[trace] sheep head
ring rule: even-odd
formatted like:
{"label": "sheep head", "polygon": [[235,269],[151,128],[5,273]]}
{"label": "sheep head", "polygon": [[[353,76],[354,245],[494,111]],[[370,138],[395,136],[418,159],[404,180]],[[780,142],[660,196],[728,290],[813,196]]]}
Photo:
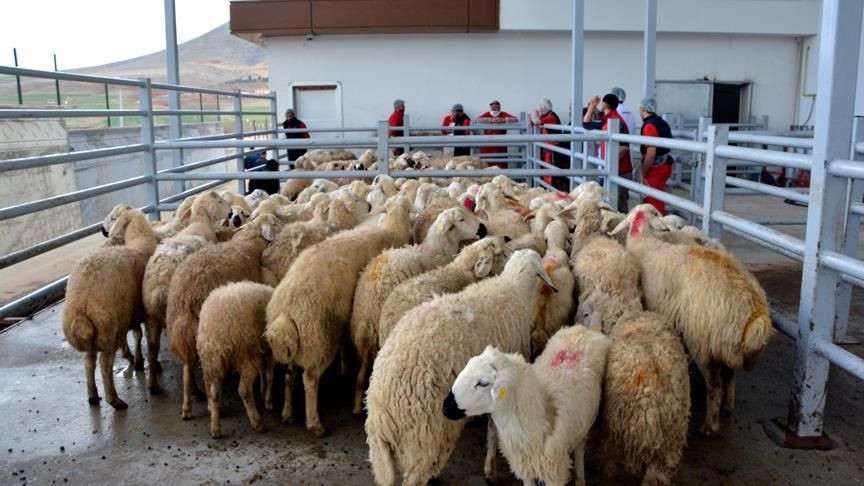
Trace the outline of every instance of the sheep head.
{"label": "sheep head", "polygon": [[515,251],[506,264],[504,270],[503,274],[529,274],[538,277],[557,294],[558,291],[545,269],[543,262],[539,254],[533,250],[529,249],[523,249]]}
{"label": "sheep head", "polygon": [[487,228],[479,218],[462,207],[454,207],[441,212],[436,219],[424,242],[428,243],[436,240],[445,239],[455,244],[463,241],[484,238],[488,233]]}
{"label": "sheep head", "polygon": [[661,220],[662,216],[659,211],[651,204],[640,204],[631,210],[627,217],[614,229],[608,235],[615,235],[629,227],[628,238],[637,237],[647,231],[650,235],[656,232],[662,232],[669,231],[669,227]]}
{"label": "sheep head", "polygon": [[[238,228],[245,224],[250,217],[250,213],[245,210],[242,206],[232,206],[228,216],[223,222],[223,226]],[[253,217],[258,215],[253,213]]]}
{"label": "sheep head", "polygon": [[460,372],[443,404],[443,413],[449,420],[458,420],[468,416],[475,416],[493,412],[502,405],[512,401],[512,386],[514,373],[519,366],[527,366],[526,362],[522,356],[517,353],[511,354],[504,353],[492,346],[487,346],[483,353],[470,359],[464,369]]}

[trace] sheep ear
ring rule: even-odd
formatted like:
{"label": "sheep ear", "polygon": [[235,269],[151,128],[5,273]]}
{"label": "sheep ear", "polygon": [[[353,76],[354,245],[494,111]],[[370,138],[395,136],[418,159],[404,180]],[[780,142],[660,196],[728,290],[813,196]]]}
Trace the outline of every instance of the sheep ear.
{"label": "sheep ear", "polygon": [[484,255],[480,257],[477,261],[474,266],[474,273],[477,278],[483,278],[489,275],[492,269],[493,265],[492,258]]}
{"label": "sheep ear", "polygon": [[611,235],[615,235],[619,233],[628,227],[629,227],[630,222],[630,218],[628,217],[624,219],[612,230],[607,234]]}
{"label": "sheep ear", "polygon": [[650,224],[653,229],[660,231],[671,231],[672,229],[671,225],[666,225],[663,221],[658,218],[648,218]]}
{"label": "sheep ear", "polygon": [[545,284],[549,287],[557,294],[558,290],[554,285],[551,278],[542,266],[541,269],[537,272],[537,276],[541,278]]}
{"label": "sheep ear", "polygon": [[276,238],[274,238],[272,226],[269,224],[263,224],[261,227],[261,233],[265,240],[269,241],[267,242],[271,242]]}
{"label": "sheep ear", "polygon": [[108,233],[107,237],[112,238],[124,238],[126,229],[130,221],[128,216],[124,215],[119,217],[111,227],[110,231]]}

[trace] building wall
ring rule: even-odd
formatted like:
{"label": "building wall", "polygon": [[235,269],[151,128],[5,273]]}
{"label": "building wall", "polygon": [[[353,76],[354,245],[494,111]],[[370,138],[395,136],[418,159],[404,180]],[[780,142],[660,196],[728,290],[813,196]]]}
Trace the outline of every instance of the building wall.
{"label": "building wall", "polygon": [[[563,122],[569,121],[570,51],[570,32],[502,32],[494,34],[354,35],[316,37],[310,40],[299,37],[268,37],[266,50],[270,69],[270,87],[277,92],[280,114],[291,105],[290,82],[341,82],[344,127],[371,126],[390,115],[393,98],[404,98],[413,125],[438,125],[453,103],[462,103],[471,118],[487,110],[490,99],[501,99],[504,110],[514,113],[533,110],[541,96],[550,97]],[[657,57],[657,80],[711,79],[754,82],[752,114],[770,114],[772,129],[786,129],[793,120],[797,54],[794,37],[780,36],[664,33],[658,33]],[[584,98],[596,94],[603,95],[614,84],[628,91],[628,105],[633,109],[641,97],[642,33],[628,32],[613,33],[587,32],[585,46]]]}

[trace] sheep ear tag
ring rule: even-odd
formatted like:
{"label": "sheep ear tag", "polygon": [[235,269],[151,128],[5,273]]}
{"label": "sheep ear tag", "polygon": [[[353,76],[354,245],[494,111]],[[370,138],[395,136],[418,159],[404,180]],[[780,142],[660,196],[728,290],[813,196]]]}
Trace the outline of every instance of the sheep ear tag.
{"label": "sheep ear tag", "polygon": [[265,240],[269,241],[267,242],[272,242],[274,239],[273,235],[272,226],[268,224],[262,225],[261,232],[261,233]]}
{"label": "sheep ear tag", "polygon": [[506,399],[509,395],[509,391],[506,383],[496,384],[492,388],[491,392],[493,401],[498,401]]}

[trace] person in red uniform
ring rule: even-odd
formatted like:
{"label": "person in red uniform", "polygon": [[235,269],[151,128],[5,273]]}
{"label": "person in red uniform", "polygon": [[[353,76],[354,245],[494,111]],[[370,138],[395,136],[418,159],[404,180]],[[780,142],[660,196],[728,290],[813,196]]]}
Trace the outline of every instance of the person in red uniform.
{"label": "person in red uniform", "polygon": [[[470,126],[471,122],[470,118],[464,113],[463,106],[457,103],[452,106],[450,115],[446,116],[442,122],[442,126]],[[454,147],[454,156],[461,156],[470,155],[470,147]],[[442,134],[448,135],[451,134],[459,136],[470,135],[470,131],[466,129],[464,130],[455,130],[451,132],[442,130]]]}
{"label": "person in red uniform", "polygon": [[[282,124],[283,129],[294,129],[307,128],[306,124],[297,118],[294,109],[288,108],[285,113],[285,120]],[[307,149],[288,149],[288,159],[293,162],[306,153]],[[309,132],[295,132],[291,133],[285,133],[286,138],[289,139],[310,138]]]}
{"label": "person in red uniform", "polygon": [[[541,134],[562,134],[560,130],[546,127],[547,124],[561,124],[560,118],[552,109],[552,102],[547,98],[541,98],[539,105],[532,113],[529,119],[532,125],[541,126]],[[545,149],[541,151],[541,157],[543,161],[556,167],[564,169],[569,169],[570,158],[565,155]],[[561,191],[569,191],[569,180],[565,177],[554,177],[544,176],[543,180],[557,189]],[[569,142],[551,143],[565,149],[569,149]]]}
{"label": "person in red uniform", "polygon": [[[475,121],[477,124],[492,124],[515,123],[519,120],[509,113],[501,111],[501,106],[499,100],[494,100],[489,104],[490,110],[480,115]],[[507,147],[503,146],[488,146],[480,148],[480,154],[507,154]],[[483,131],[485,135],[502,135],[508,132],[504,129],[488,129]],[[488,165],[500,168],[507,168],[507,164],[502,162],[497,163],[491,162]]]}
{"label": "person in red uniform", "polygon": [[[597,95],[590,100],[583,118],[583,127],[589,129],[597,129],[608,130],[609,119],[619,119],[619,133],[630,134],[629,128],[624,120],[617,111],[618,99],[615,95],[610,93],[605,95],[601,100]],[[632,163],[629,150],[629,144],[621,143],[619,147],[618,159],[619,167],[619,176],[625,178],[632,179]],[[629,212],[629,189],[619,186],[618,199],[618,210],[623,213]],[[603,114],[600,122],[593,121],[593,115],[599,106]],[[601,158],[605,159],[606,151],[605,142],[601,142]]]}
{"label": "person in red uniform", "polygon": [[[396,99],[393,103],[394,109],[388,120],[388,126],[393,127],[400,127],[404,126],[404,118],[405,104],[404,100]],[[389,137],[402,136],[403,134],[403,130],[389,130]],[[393,152],[394,156],[398,156],[404,153],[404,147],[394,147]]]}
{"label": "person in red uniform", "polygon": [[[640,172],[643,183],[657,190],[665,191],[665,185],[672,173],[674,161],[670,154],[670,149],[642,144],[640,148],[642,159]],[[643,98],[640,104],[639,110],[643,123],[641,130],[641,135],[651,137],[672,138],[671,129],[667,122],[656,114],[656,101],[653,97]],[[650,197],[645,197],[644,202],[655,206],[662,214],[666,214],[665,204],[661,201]]]}

